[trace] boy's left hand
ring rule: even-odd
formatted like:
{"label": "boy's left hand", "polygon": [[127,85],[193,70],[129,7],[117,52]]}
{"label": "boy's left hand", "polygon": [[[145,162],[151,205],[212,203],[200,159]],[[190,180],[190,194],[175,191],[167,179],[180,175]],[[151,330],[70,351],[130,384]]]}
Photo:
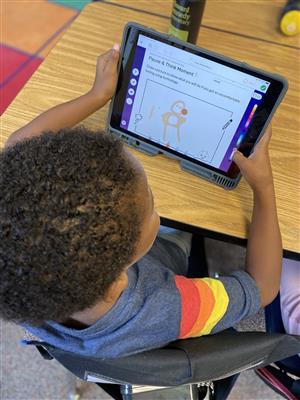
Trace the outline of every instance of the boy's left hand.
{"label": "boy's left hand", "polygon": [[115,91],[117,83],[118,74],[117,73],[117,69],[119,58],[119,46],[116,44],[114,44],[113,48],[98,57],[97,61],[96,72],[95,80],[90,93],[102,102],[103,101],[106,103],[113,95]]}

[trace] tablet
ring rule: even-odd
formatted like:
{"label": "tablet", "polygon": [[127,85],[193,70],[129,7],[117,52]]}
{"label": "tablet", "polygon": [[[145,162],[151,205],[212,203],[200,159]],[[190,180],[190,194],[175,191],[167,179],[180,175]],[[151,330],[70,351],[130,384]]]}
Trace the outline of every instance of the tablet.
{"label": "tablet", "polygon": [[161,153],[179,160],[182,168],[225,188],[232,189],[238,184],[241,175],[239,169],[232,160],[233,149],[238,148],[246,157],[251,153],[255,144],[263,133],[275,111],[287,90],[287,82],[285,78],[253,67],[242,62],[236,61],[134,23],[128,23],[125,28],[122,43],[118,85],[116,93],[111,103],[108,119],[108,130],[121,138],[128,144],[142,151],[153,155]]}

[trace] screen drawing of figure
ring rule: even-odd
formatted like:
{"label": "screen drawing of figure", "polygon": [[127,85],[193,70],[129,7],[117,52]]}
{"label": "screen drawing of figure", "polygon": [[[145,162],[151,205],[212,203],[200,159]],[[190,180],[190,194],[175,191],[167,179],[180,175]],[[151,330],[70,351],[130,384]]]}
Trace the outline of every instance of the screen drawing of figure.
{"label": "screen drawing of figure", "polygon": [[229,144],[237,128],[239,121],[234,115],[235,109],[230,108],[226,108],[222,105],[215,103],[222,102],[223,98],[219,96],[214,99],[196,97],[148,79],[135,103],[129,126],[130,129],[137,134],[158,144],[176,151],[187,156],[212,165],[220,165]]}
{"label": "screen drawing of figure", "polygon": [[178,142],[180,143],[180,129],[182,124],[186,122],[186,118],[184,116],[188,114],[188,110],[187,110],[184,102],[180,100],[177,100],[171,105],[170,110],[162,114],[162,118],[164,127],[163,134],[163,140],[166,141],[167,139],[168,127],[172,127],[176,128]]}

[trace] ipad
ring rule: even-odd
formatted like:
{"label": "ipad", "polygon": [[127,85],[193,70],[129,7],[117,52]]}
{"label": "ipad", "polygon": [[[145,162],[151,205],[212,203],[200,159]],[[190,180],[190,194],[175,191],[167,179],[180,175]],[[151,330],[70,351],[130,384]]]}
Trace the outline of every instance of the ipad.
{"label": "ipad", "polygon": [[253,67],[243,63],[181,41],[173,37],[130,22],[125,28],[123,37],[118,84],[116,93],[112,101],[108,118],[108,130],[119,136],[128,144],[151,155],[161,153],[179,160],[182,168],[225,188],[234,188],[240,180],[240,171],[232,160],[233,149],[238,148],[246,157],[252,152],[255,145],[266,128],[272,116],[287,90],[287,82],[285,78]]}

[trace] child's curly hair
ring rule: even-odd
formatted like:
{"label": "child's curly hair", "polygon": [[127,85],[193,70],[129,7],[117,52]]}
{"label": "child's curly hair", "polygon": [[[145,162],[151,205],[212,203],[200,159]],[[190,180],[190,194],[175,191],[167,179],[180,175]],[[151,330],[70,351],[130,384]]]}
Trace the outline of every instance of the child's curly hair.
{"label": "child's curly hair", "polygon": [[4,319],[36,325],[42,324],[46,320],[62,320],[77,312],[95,304],[106,292],[109,287],[118,277],[124,268],[132,259],[140,232],[141,213],[134,200],[138,180],[136,172],[124,152],[122,142],[103,132],[92,132],[82,126],[72,129],[62,129],[58,133],[46,132],[37,137],[20,142],[0,153],[0,316]]}

